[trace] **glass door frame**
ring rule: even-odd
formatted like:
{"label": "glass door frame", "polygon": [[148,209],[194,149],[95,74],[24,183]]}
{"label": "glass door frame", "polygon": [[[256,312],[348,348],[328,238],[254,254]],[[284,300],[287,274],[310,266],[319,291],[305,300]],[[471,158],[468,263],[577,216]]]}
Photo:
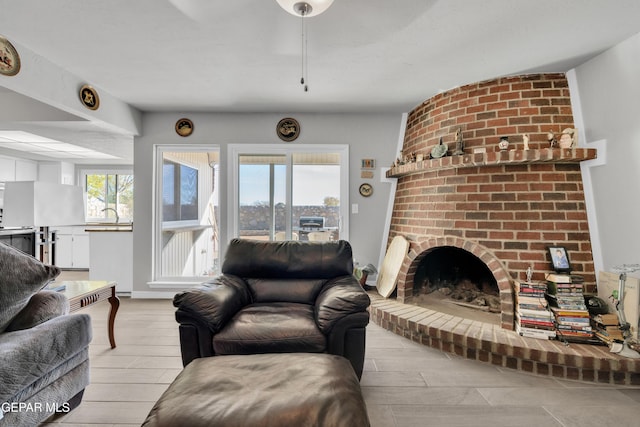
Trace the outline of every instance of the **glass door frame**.
{"label": "glass door frame", "polygon": [[227,165],[230,166],[231,174],[228,184],[228,197],[227,222],[229,238],[239,237],[239,185],[240,165],[239,160],[241,155],[286,155],[286,195],[287,199],[286,232],[287,236],[291,236],[292,228],[291,218],[292,200],[292,157],[294,153],[337,153],[340,157],[340,205],[339,234],[341,240],[349,240],[349,146],[345,144],[307,144],[303,145],[281,144],[229,144],[227,154]]}

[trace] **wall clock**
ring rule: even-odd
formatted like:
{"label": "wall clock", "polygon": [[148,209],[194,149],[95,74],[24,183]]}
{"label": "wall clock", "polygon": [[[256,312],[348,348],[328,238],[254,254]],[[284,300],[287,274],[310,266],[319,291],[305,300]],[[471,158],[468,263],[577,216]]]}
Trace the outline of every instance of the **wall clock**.
{"label": "wall clock", "polygon": [[98,94],[96,90],[92,87],[88,85],[83,85],[80,90],[80,99],[83,105],[87,108],[91,110],[96,110],[99,108],[100,102]]}
{"label": "wall clock", "polygon": [[19,54],[12,44],[4,37],[0,36],[0,74],[8,76],[13,76],[17,74],[20,70],[20,66],[21,66]]}
{"label": "wall clock", "polygon": [[297,120],[290,118],[283,118],[278,122],[276,130],[278,137],[282,140],[286,142],[290,142],[295,140],[299,136],[300,132],[300,126]]}
{"label": "wall clock", "polygon": [[177,121],[175,125],[175,129],[177,134],[183,137],[187,137],[193,133],[194,127],[193,123],[190,119],[184,118],[182,118]]}
{"label": "wall clock", "polygon": [[373,192],[373,187],[368,183],[364,183],[360,185],[359,190],[360,195],[362,195],[364,197],[370,197]]}

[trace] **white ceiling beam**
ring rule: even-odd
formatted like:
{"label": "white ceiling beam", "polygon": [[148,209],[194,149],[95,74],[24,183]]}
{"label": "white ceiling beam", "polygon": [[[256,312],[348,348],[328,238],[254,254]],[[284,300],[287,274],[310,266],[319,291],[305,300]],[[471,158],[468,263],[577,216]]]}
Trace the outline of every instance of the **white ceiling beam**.
{"label": "white ceiling beam", "polygon": [[141,128],[141,112],[109,94],[100,88],[94,86],[100,98],[100,107],[96,110],[89,110],[80,102],[79,91],[84,84],[92,85],[90,80],[86,80],[70,73],[60,66],[40,56],[14,41],[10,40],[19,53],[21,62],[21,68],[18,74],[10,77],[0,76],[0,85],[20,94],[91,122],[101,129],[133,135],[139,135]]}

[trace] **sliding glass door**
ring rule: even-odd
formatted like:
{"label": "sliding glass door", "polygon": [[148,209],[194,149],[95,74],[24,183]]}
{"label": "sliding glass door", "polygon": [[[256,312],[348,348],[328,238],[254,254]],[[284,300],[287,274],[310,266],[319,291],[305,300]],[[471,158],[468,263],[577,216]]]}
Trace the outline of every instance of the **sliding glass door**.
{"label": "sliding glass door", "polygon": [[238,237],[260,240],[267,240],[284,239],[287,230],[285,217],[286,207],[286,187],[287,157],[282,155],[241,154],[239,158],[239,216],[238,221],[239,225],[238,232]]}
{"label": "sliding glass door", "polygon": [[231,192],[233,203],[229,215],[233,236],[250,239],[263,240],[335,240],[348,238],[347,210],[348,202],[348,147],[332,145],[296,146],[286,145],[282,146],[232,145],[229,154],[234,173]]}

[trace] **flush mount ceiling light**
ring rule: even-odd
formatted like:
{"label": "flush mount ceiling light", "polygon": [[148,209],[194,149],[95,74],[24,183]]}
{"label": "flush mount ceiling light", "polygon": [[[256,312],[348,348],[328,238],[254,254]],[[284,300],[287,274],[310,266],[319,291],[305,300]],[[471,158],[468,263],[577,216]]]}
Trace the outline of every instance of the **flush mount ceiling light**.
{"label": "flush mount ceiling light", "polygon": [[301,77],[300,82],[306,93],[308,90],[308,64],[307,41],[307,33],[305,23],[305,18],[312,17],[321,14],[329,8],[333,2],[333,0],[310,0],[306,1],[290,0],[277,0],[278,4],[286,11],[295,16],[301,17]]}
{"label": "flush mount ceiling light", "polygon": [[333,0],[310,0],[306,1],[290,0],[277,0],[278,4],[287,12],[295,16],[312,17],[321,14],[329,8],[333,2]]}

